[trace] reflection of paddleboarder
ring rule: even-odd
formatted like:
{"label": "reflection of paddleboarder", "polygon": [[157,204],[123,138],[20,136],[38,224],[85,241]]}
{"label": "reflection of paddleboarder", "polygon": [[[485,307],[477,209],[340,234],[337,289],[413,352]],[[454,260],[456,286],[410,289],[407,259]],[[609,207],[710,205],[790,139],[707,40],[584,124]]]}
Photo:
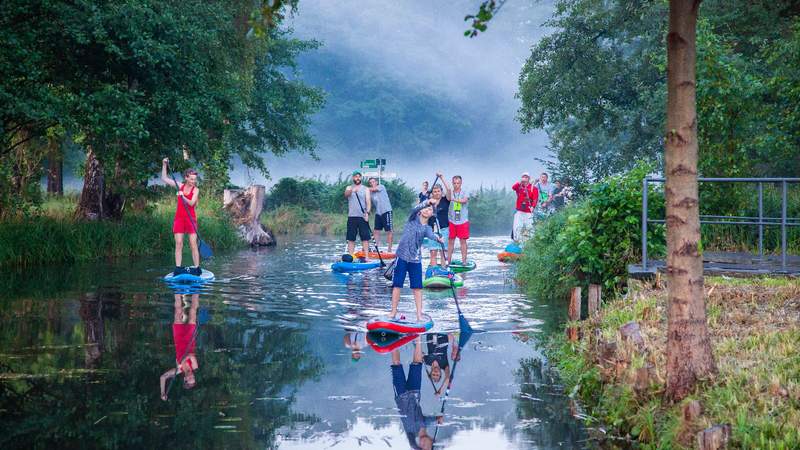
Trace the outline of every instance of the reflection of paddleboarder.
{"label": "reflection of paddleboarder", "polygon": [[[433,445],[433,440],[427,431],[428,425],[432,425],[434,421],[434,416],[424,416],[420,404],[420,394],[422,375],[422,367],[423,357],[421,345],[421,338],[417,338],[414,343],[414,351],[413,362],[409,365],[408,378],[401,363],[399,350],[392,351],[391,355],[392,359],[391,370],[396,404],[402,417],[401,421],[411,448],[430,450]],[[435,419],[438,423],[442,423],[442,416]]]}
{"label": "reflection of paddleboarder", "polygon": [[[451,357],[454,361],[458,355],[458,346],[453,334],[435,333],[426,335],[426,339],[427,353],[424,357],[424,362],[430,369],[427,374],[432,383],[435,395],[441,395],[442,391],[447,384],[450,378],[450,363],[448,357],[448,347],[452,347],[452,353]],[[441,382],[437,388],[436,384]],[[444,371],[444,378],[441,376]]]}
{"label": "reflection of paddleboarder", "polygon": [[175,293],[174,316],[172,327],[173,337],[176,354],[176,367],[168,370],[160,378],[160,385],[161,399],[167,401],[168,394],[167,380],[171,380],[181,374],[184,375],[183,385],[185,389],[195,388],[196,382],[194,371],[198,369],[198,363],[195,351],[197,332],[197,316],[199,304],[199,294],[183,295]]}
{"label": "reflection of paddleboarder", "polygon": [[354,362],[360,360],[363,354],[362,350],[366,344],[366,338],[364,334],[360,332],[354,331],[350,331],[345,333],[344,338],[344,346],[349,349],[351,349],[351,357]]}

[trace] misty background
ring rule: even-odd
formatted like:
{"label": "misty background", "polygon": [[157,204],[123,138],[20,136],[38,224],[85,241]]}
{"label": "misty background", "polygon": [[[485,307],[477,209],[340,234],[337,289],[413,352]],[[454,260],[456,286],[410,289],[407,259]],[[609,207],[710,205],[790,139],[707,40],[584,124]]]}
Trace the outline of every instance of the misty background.
{"label": "misty background", "polygon": [[435,171],[440,168],[448,176],[458,173],[465,177],[465,187],[470,190],[482,184],[500,186],[512,183],[523,170],[539,173],[543,166],[533,158],[547,156],[547,137],[543,130],[524,135],[514,118],[520,103],[516,98],[518,76],[532,45],[549,31],[541,25],[552,14],[553,6],[550,2],[510,0],[489,24],[488,31],[471,40],[462,34],[469,27],[463,16],[477,12],[480,0],[461,0],[444,2],[402,1],[343,1],[303,0],[287,23],[297,38],[320,41],[321,47],[299,57],[300,77],[310,84],[323,88],[327,94],[326,107],[314,117],[312,130],[318,141],[317,161],[309,155],[292,153],[282,157],[267,156],[271,179],[266,179],[258,172],[237,167],[230,179],[235,184],[244,185],[253,182],[271,185],[281,177],[294,176],[337,178],[340,173],[348,174],[364,159],[387,158],[387,172],[393,172],[416,188],[423,179],[432,179]]}

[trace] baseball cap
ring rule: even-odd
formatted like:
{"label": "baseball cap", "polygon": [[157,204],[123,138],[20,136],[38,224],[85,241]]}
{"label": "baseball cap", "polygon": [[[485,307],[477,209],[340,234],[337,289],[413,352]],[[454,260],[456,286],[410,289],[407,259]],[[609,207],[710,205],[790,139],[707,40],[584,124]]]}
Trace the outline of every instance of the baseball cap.
{"label": "baseball cap", "polygon": [[521,175],[521,177],[529,177],[530,179],[530,176],[528,172],[523,172]]}
{"label": "baseball cap", "polygon": [[351,176],[360,175],[362,175],[361,171],[359,170],[354,170],[351,174]]}

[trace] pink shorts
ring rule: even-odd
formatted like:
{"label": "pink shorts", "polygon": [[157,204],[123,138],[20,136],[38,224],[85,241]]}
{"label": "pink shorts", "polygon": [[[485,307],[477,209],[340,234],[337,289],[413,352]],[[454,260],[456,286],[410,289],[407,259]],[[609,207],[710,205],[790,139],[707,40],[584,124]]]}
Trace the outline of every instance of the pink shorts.
{"label": "pink shorts", "polygon": [[461,224],[454,224],[451,222],[449,226],[449,240],[460,239],[469,239],[470,235],[469,228],[469,222]]}

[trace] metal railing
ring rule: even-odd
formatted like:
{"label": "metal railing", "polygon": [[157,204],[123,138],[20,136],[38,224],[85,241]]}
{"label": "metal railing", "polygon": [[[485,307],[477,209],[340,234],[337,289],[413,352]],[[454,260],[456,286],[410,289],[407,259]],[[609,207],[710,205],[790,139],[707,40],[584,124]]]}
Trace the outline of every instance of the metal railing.
{"label": "metal railing", "polygon": [[[789,183],[800,183],[800,178],[698,178],[698,182],[747,183],[756,183],[758,194],[758,217],[737,216],[700,215],[700,224],[754,225],[758,225],[758,256],[763,259],[763,242],[764,226],[781,226],[781,269],[785,271],[787,264],[787,226],[800,226],[800,218],[787,218],[787,208],[788,204],[787,193]],[[648,184],[653,183],[664,183],[666,178],[647,177],[643,180],[642,193],[642,268],[646,271],[648,267],[647,252],[647,235],[648,223],[665,223],[665,220],[648,218]],[[781,217],[764,217],[763,208],[763,188],[765,184],[781,184]]]}

